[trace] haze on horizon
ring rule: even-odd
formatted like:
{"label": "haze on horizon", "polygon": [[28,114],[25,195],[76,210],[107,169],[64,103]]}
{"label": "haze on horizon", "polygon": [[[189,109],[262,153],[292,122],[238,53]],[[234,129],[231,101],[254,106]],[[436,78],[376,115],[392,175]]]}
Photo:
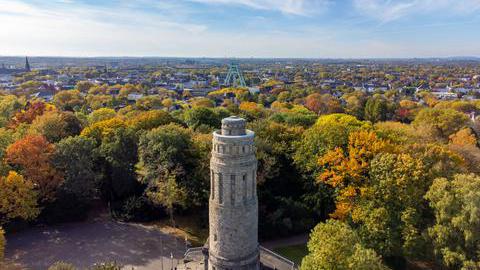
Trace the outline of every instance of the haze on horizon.
{"label": "haze on horizon", "polygon": [[343,1],[323,0],[142,0],[135,1],[119,0],[60,0],[52,1],[30,0],[0,0],[0,55],[69,56],[154,56],[177,57],[221,57],[342,58],[387,58],[480,56],[480,37],[477,33],[480,28],[480,0],[347,0]]}

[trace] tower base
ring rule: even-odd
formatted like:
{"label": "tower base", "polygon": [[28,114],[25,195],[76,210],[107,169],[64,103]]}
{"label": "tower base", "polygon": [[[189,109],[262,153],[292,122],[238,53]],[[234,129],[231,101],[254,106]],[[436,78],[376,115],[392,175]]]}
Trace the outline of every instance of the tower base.
{"label": "tower base", "polygon": [[260,261],[259,252],[257,249],[254,253],[246,257],[232,260],[232,259],[227,260],[225,259],[216,257],[209,253],[208,262],[208,270],[260,270]]}
{"label": "tower base", "polygon": [[298,266],[293,262],[272,251],[260,246],[259,249],[259,253],[258,258],[252,255],[249,262],[249,259],[243,260],[246,264],[232,265],[223,263],[223,260],[214,259],[210,259],[208,245],[206,245],[202,248],[193,248],[188,250],[182,263],[177,266],[177,270],[220,270],[230,269],[235,270],[239,269],[272,270],[298,270]]}

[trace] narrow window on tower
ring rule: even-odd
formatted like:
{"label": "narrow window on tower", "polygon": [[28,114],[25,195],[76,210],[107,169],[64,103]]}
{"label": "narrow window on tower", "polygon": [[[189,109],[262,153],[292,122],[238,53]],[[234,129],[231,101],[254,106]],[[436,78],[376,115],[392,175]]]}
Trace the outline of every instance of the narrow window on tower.
{"label": "narrow window on tower", "polygon": [[253,192],[252,197],[255,196],[255,195],[257,191],[256,190],[256,170],[254,170],[253,173],[252,178],[253,188]]}
{"label": "narrow window on tower", "polygon": [[222,204],[223,202],[223,184],[222,175],[220,172],[218,175],[219,194],[219,203]]}
{"label": "narrow window on tower", "polygon": [[255,193],[255,171],[252,172],[252,176],[251,185],[252,183],[251,192],[251,198],[253,198]]}
{"label": "narrow window on tower", "polygon": [[215,175],[213,170],[211,170],[211,182],[210,184],[211,188],[210,193],[211,191],[211,199],[214,200],[215,198]]}
{"label": "narrow window on tower", "polygon": [[244,204],[247,200],[247,175],[245,174],[243,174],[242,177],[243,194],[243,198]]}
{"label": "narrow window on tower", "polygon": [[235,194],[236,190],[235,185],[235,175],[231,175],[231,203],[234,207],[235,203]]}

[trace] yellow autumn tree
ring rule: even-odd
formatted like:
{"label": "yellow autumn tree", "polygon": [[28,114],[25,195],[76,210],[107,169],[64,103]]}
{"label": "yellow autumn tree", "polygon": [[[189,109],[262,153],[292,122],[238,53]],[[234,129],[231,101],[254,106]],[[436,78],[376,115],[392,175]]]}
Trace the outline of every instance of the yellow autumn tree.
{"label": "yellow autumn tree", "polygon": [[39,214],[39,210],[37,206],[37,193],[34,189],[34,184],[30,181],[24,179],[23,176],[13,171],[10,171],[7,177],[0,177],[0,225],[14,218],[21,218],[27,220],[32,220]]}
{"label": "yellow autumn tree", "polygon": [[4,232],[2,228],[0,226],[0,264],[4,257],[4,254],[6,242],[4,235]]}
{"label": "yellow autumn tree", "polygon": [[276,101],[271,104],[271,108],[273,111],[280,112],[288,112],[292,107],[293,106],[289,103],[279,102],[280,101]]}
{"label": "yellow autumn tree", "polygon": [[98,122],[95,123],[86,128],[81,132],[81,136],[83,136],[93,138],[97,140],[97,141],[101,141],[102,138],[107,137],[113,134],[114,131],[118,128],[122,127],[126,127],[126,122],[119,118],[120,117],[116,117],[114,118]]}
{"label": "yellow autumn tree", "polygon": [[239,105],[239,109],[249,114],[254,117],[258,117],[262,114],[263,110],[263,106],[254,102],[243,102]]}
{"label": "yellow autumn tree", "polygon": [[393,146],[388,141],[378,138],[374,132],[361,130],[351,133],[349,137],[349,141],[346,150],[339,147],[329,151],[318,160],[318,165],[324,168],[323,172],[318,176],[317,181],[322,182],[336,189],[338,193],[336,200],[336,209],[332,217],[341,219],[345,218],[347,214],[351,212],[353,206],[356,198],[364,193],[368,177],[368,172],[370,161],[379,153],[393,151]]}
{"label": "yellow autumn tree", "polygon": [[137,115],[133,117],[129,117],[125,122],[127,126],[131,127],[135,130],[150,130],[159,126],[168,124],[176,121],[169,113],[161,110],[149,110],[151,111],[142,112]]}

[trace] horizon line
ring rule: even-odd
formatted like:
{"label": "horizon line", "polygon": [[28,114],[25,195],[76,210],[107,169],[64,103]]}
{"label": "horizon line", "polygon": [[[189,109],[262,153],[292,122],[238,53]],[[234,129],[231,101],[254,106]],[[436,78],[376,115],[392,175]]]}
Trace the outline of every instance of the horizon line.
{"label": "horizon line", "polygon": [[92,58],[90,59],[99,58],[165,58],[180,59],[184,58],[203,59],[277,59],[300,60],[400,60],[423,59],[452,59],[456,58],[458,59],[465,58],[476,59],[480,60],[480,56],[471,55],[435,56],[420,56],[398,57],[378,57],[374,56],[370,57],[273,57],[261,56],[243,57],[233,56],[229,57],[225,56],[157,56],[159,55],[150,56],[146,55],[142,56],[114,55],[79,56],[45,55],[0,55],[0,57],[11,58],[23,57],[34,58]]}

